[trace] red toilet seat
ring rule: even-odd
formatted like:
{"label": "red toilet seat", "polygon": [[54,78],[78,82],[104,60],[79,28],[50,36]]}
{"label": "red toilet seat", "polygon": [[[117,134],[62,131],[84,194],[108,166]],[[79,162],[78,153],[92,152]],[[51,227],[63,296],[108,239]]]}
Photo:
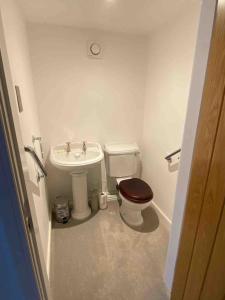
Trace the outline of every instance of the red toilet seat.
{"label": "red toilet seat", "polygon": [[118,188],[123,197],[124,197],[128,200],[135,203],[146,203],[152,200],[153,196],[153,193],[149,185],[144,181],[138,178],[132,178],[130,179],[122,180],[119,184]]}

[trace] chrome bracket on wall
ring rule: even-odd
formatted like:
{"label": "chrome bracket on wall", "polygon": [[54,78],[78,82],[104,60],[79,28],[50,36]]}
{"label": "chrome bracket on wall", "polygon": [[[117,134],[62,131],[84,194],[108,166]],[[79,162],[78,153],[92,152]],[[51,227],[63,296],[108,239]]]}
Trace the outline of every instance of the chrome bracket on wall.
{"label": "chrome bracket on wall", "polygon": [[42,137],[38,136],[39,137],[33,136],[32,135],[32,140],[33,146],[37,140],[39,143],[41,154],[42,158],[44,158],[44,154],[42,144]]}

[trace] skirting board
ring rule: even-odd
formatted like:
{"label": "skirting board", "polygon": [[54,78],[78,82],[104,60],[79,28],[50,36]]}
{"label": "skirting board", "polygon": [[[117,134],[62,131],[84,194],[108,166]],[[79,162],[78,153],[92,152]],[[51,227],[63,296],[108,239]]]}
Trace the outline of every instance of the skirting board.
{"label": "skirting board", "polygon": [[46,266],[48,278],[50,278],[50,271],[51,255],[51,238],[52,224],[52,220],[50,220],[49,223],[48,241],[47,255]]}
{"label": "skirting board", "polygon": [[158,216],[160,220],[165,227],[170,231],[172,222],[171,221],[163,212],[157,205],[154,201],[151,201],[151,204],[154,209],[155,209],[158,214]]}

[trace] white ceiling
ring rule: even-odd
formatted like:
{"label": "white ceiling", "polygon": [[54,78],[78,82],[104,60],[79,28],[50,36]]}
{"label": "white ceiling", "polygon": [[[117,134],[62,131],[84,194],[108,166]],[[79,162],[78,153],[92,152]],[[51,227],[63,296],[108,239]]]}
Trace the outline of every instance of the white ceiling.
{"label": "white ceiling", "polygon": [[190,10],[193,5],[198,5],[201,0],[17,0],[21,7],[28,22],[54,24],[70,26],[75,26],[80,28],[84,28],[106,30],[114,32],[121,32],[139,34],[146,34],[156,27],[166,22],[171,18],[176,17],[179,13]]}

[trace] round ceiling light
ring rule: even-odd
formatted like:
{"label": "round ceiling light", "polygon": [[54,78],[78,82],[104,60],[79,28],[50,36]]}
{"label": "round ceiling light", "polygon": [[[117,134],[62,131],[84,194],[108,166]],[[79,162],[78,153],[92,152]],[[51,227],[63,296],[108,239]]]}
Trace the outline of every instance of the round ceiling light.
{"label": "round ceiling light", "polygon": [[101,52],[101,46],[97,43],[92,43],[90,46],[90,50],[93,55],[98,56]]}

